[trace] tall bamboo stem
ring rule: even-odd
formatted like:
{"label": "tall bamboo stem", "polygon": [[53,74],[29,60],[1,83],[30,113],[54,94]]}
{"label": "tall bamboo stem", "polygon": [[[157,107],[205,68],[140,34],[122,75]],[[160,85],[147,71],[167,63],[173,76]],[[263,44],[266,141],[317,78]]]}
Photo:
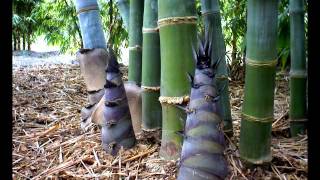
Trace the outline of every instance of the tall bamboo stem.
{"label": "tall bamboo stem", "polygon": [[128,81],[133,82],[139,86],[141,85],[141,80],[142,58],[142,32],[143,16],[143,12],[144,0],[130,0],[129,31],[129,64]]}
{"label": "tall bamboo stem", "polygon": [[180,155],[182,143],[182,136],[178,133],[182,131],[184,126],[182,122],[186,119],[186,115],[184,111],[176,107],[176,104],[182,104],[188,102],[188,98],[190,91],[190,84],[186,75],[188,73],[194,74],[194,70],[195,64],[192,58],[192,46],[195,47],[196,39],[196,15],[195,0],[160,0],[158,3],[159,10],[158,17],[158,23],[160,30],[161,63],[161,96],[159,99],[162,105],[162,140],[160,152],[160,155],[166,159],[178,159]]}
{"label": "tall bamboo stem", "polygon": [[290,120],[290,131],[292,136],[296,136],[300,133],[305,133],[307,117],[306,96],[306,85],[307,79],[306,66],[305,43],[305,38],[304,15],[304,0],[290,0],[290,6],[289,4],[290,12],[290,35],[291,47],[290,45],[291,53],[291,59],[290,82],[290,114],[289,112]]}
{"label": "tall bamboo stem", "polygon": [[121,16],[124,23],[124,25],[127,31],[128,31],[129,27],[129,23],[130,11],[130,0],[116,0],[117,5]]}
{"label": "tall bamboo stem", "polygon": [[272,157],[270,149],[271,143],[271,125],[274,118],[274,98],[275,76],[275,68],[277,61],[277,51],[276,47],[277,31],[278,0],[248,0],[247,39],[246,73],[245,80],[244,100],[242,114],[240,137],[240,156],[242,159],[250,164],[261,164],[270,162]]}
{"label": "tall bamboo stem", "polygon": [[158,99],[160,95],[160,46],[159,31],[157,27],[158,13],[158,0],[145,0],[144,12],[143,31],[143,45],[144,49],[142,53],[142,90],[143,88],[142,97],[142,128],[146,130],[161,127],[162,123],[162,116],[161,105]]}
{"label": "tall bamboo stem", "polygon": [[217,67],[216,77],[218,90],[220,91],[220,101],[219,101],[221,109],[221,116],[223,120],[224,126],[224,130],[227,134],[232,135],[233,133],[233,129],[231,113],[230,107],[229,88],[228,71],[225,58],[225,50],[226,52],[225,46],[224,37],[222,32],[221,21],[219,1],[217,0],[201,0],[201,6],[203,19],[205,24],[205,29],[207,33],[211,28],[212,32],[212,62],[216,62],[220,61]]}

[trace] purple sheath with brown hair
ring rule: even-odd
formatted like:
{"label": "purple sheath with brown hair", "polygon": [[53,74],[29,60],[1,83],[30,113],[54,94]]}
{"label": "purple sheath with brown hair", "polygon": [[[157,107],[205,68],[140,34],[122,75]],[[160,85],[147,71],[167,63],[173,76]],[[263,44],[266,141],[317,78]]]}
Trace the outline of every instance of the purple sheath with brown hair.
{"label": "purple sheath with brown hair", "polygon": [[194,58],[197,64],[194,77],[188,75],[192,86],[191,90],[190,101],[187,108],[187,116],[184,134],[184,140],[181,154],[180,165],[178,176],[178,180],[202,180],[206,179],[215,180],[215,179],[220,180],[225,178],[228,172],[227,163],[223,155],[225,143],[224,135],[220,126],[221,118],[219,106],[219,94],[217,91],[215,79],[214,77],[216,64],[211,65],[211,42],[200,42],[199,52],[194,50]]}
{"label": "purple sheath with brown hair", "polygon": [[134,145],[136,141],[131,119],[130,111],[129,109],[128,102],[121,74],[119,70],[119,66],[113,51],[110,47],[109,52],[109,62],[108,66],[106,70],[106,77],[105,92],[104,96],[105,102],[103,112],[104,117],[103,118],[101,134],[102,132],[102,143],[104,150],[108,153],[112,155],[116,155],[121,147],[126,148],[130,148]]}

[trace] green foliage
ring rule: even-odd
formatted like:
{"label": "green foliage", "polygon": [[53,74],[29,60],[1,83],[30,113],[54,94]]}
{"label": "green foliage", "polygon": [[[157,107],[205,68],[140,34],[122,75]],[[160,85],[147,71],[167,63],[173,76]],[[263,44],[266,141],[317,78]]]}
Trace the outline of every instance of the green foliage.
{"label": "green foliage", "polygon": [[[48,44],[59,46],[61,51],[73,53],[83,46],[81,33],[74,3],[74,0],[15,0],[13,3],[13,15],[12,20],[14,33],[18,34],[20,32],[28,32],[34,40],[37,36],[44,35]],[[119,48],[123,45],[128,46],[128,34],[125,30],[122,24],[123,24],[117,8],[115,2],[111,0],[98,0],[102,21],[104,31],[106,31],[108,44],[113,47],[118,57],[121,53]]]}
{"label": "green foliage", "polygon": [[232,60],[236,60],[239,58],[244,54],[245,49],[245,45],[246,23],[246,12],[247,8],[245,0],[232,1],[228,0],[220,0],[220,7],[222,22],[222,26],[225,39],[226,45],[232,48],[235,54],[235,59]]}
{"label": "green foliage", "polygon": [[128,47],[128,33],[125,29],[125,27],[122,19],[116,4],[114,0],[98,0],[101,10],[102,23],[104,30],[104,31],[108,32],[106,38],[109,46],[111,46],[114,50],[115,54],[119,57],[121,54],[120,47],[124,45],[126,47]]}
{"label": "green foliage", "polygon": [[26,43],[31,44],[35,38],[34,33],[38,27],[37,25],[37,21],[35,19],[35,7],[42,2],[40,1],[42,0],[14,0],[12,3],[13,10],[12,23],[13,38],[14,42],[19,41],[20,41],[22,37]]}
{"label": "green foliage", "polygon": [[82,46],[82,39],[79,27],[78,19],[77,19],[75,7],[73,0],[44,0],[40,5],[36,7],[36,16],[40,27],[38,28],[37,35],[45,35],[45,39],[49,45],[59,45],[61,52],[74,52]]}
{"label": "green foliage", "polygon": [[285,70],[286,67],[290,67],[288,65],[288,60],[290,53],[290,26],[289,7],[289,0],[282,0],[280,3],[279,10],[280,14],[278,16],[278,40],[277,42],[278,56],[280,67],[282,71]]}

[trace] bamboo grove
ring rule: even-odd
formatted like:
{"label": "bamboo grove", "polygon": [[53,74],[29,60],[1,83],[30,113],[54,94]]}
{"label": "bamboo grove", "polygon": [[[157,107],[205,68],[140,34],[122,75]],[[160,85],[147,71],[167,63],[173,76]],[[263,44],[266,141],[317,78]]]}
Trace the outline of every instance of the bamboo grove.
{"label": "bamboo grove", "polygon": [[[201,16],[197,13],[195,0],[117,0],[116,3],[129,36],[129,70],[128,83],[122,81],[118,62],[113,50],[106,42],[99,14],[99,7],[96,0],[76,0],[76,6],[84,47],[79,50],[77,57],[80,61],[81,73],[85,80],[88,93],[89,104],[82,109],[82,122],[84,127],[100,102],[103,102],[99,123],[102,135],[102,145],[106,152],[115,155],[121,147],[128,148],[133,147],[136,141],[132,123],[140,118],[142,131],[161,129],[161,141],[160,156],[169,160],[179,160],[178,179],[224,179],[228,172],[227,162],[223,154],[225,143],[225,135],[233,136],[233,124],[231,114],[229,91],[229,75],[226,57],[226,45],[221,23],[220,5],[218,0],[201,0]],[[261,164],[270,163],[272,158],[271,149],[271,139],[272,123],[274,119],[274,94],[277,59],[277,48],[278,0],[247,0],[247,18],[244,101],[242,107],[240,138],[240,157],[248,164]],[[303,13],[304,5],[302,0],[290,0],[291,52],[290,89],[290,121],[291,135],[296,136],[300,133],[304,133],[307,112],[306,101],[306,80],[305,43]],[[127,94],[129,90],[124,84],[133,83],[138,90],[136,95],[135,106],[141,106],[141,116],[134,113]],[[204,25],[204,34],[197,33],[197,22],[200,18]]]}

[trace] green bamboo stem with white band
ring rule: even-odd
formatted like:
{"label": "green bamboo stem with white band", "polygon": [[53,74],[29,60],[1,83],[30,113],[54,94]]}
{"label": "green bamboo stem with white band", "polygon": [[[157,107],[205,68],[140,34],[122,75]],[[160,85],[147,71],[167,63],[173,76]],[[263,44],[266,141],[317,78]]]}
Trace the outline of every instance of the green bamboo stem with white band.
{"label": "green bamboo stem with white band", "polygon": [[186,103],[190,92],[190,83],[187,77],[187,73],[194,74],[195,65],[192,54],[192,46],[196,48],[196,15],[195,0],[160,0],[158,3],[159,10],[158,17],[158,24],[160,33],[161,59],[161,94],[160,98],[162,106],[162,140],[160,152],[160,156],[166,159],[179,159],[181,150],[183,137],[178,133],[183,131],[184,126],[183,121],[185,120],[186,116],[185,112],[174,105]]}
{"label": "green bamboo stem with white band", "polygon": [[271,127],[274,116],[274,98],[275,76],[275,67],[277,63],[277,51],[276,47],[277,31],[278,0],[248,0],[247,38],[246,68],[245,79],[244,100],[242,110],[242,114],[240,136],[240,158],[249,164],[262,164],[270,162],[272,158],[270,149],[271,143]]}
{"label": "green bamboo stem with white band", "polygon": [[301,133],[305,133],[306,127],[307,116],[306,97],[306,89],[307,77],[306,66],[305,43],[305,38],[304,15],[304,0],[290,0],[289,8],[290,10],[290,38],[291,44],[290,48],[291,52],[291,58],[290,81],[290,109],[289,113],[290,121],[290,128],[291,136],[296,136]]}
{"label": "green bamboo stem with white band", "polygon": [[220,60],[219,64],[217,66],[216,72],[217,87],[220,92],[220,99],[219,103],[221,108],[221,118],[222,116],[224,127],[223,125],[224,130],[227,134],[232,136],[233,132],[233,128],[232,121],[230,105],[229,90],[228,70],[225,58],[225,54],[226,52],[224,38],[222,31],[221,22],[220,8],[218,0],[201,0],[201,9],[206,31],[207,33],[210,30],[212,34],[212,61],[217,62]]}
{"label": "green bamboo stem with white band", "polygon": [[157,27],[158,13],[158,0],[145,0],[144,8],[143,29],[142,28],[143,36],[143,45],[144,49],[142,53],[142,110],[142,129],[146,130],[150,130],[162,127],[162,116],[161,105],[158,99],[160,95],[160,44],[159,31]]}
{"label": "green bamboo stem with white band", "polygon": [[132,82],[138,85],[139,86],[141,85],[142,57],[142,32],[143,18],[144,0],[130,0],[130,5],[129,26],[129,64],[128,77],[128,81]]}

